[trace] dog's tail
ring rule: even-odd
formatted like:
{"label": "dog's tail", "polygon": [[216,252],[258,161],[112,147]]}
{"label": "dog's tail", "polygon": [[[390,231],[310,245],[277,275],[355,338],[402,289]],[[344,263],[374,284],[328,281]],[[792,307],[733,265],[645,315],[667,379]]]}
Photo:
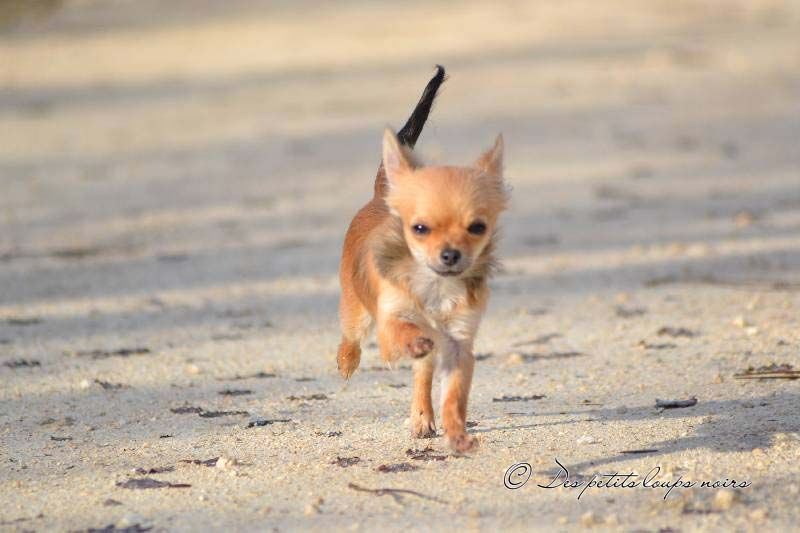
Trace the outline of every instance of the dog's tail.
{"label": "dog's tail", "polygon": [[[400,143],[410,148],[414,147],[422,131],[431,109],[439,88],[446,79],[444,66],[436,65],[436,73],[426,86],[419,100],[412,113],[405,124],[400,130],[397,135]],[[378,170],[375,183],[375,197],[383,197],[387,187],[385,172],[382,163]]]}

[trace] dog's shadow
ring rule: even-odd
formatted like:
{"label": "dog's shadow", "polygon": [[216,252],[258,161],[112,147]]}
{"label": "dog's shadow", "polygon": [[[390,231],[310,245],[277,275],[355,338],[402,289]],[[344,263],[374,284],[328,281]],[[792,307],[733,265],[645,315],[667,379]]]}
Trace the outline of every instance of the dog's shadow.
{"label": "dog's shadow", "polygon": [[[605,408],[554,413],[540,413],[535,416],[548,416],[563,415],[571,418],[560,421],[471,429],[475,433],[489,433],[508,430],[534,430],[549,426],[577,423],[576,415],[583,421],[590,417],[590,421],[599,423],[616,422],[626,423],[663,419],[701,419],[699,423],[687,423],[688,428],[693,428],[693,434],[676,438],[647,440],[640,430],[635,427],[630,428],[631,434],[637,433],[635,444],[625,440],[605,442],[598,428],[597,435],[600,443],[613,446],[617,452],[570,465],[570,472],[579,473],[587,469],[629,460],[638,457],[658,457],[690,450],[706,449],[717,452],[740,452],[760,448],[765,451],[774,446],[776,435],[800,431],[800,416],[796,408],[800,399],[800,394],[777,391],[772,394],[752,398],[700,401],[695,407],[672,409],[658,409],[652,406]],[[554,475],[557,469],[540,472],[549,475]],[[658,432],[658,426],[647,431]]]}

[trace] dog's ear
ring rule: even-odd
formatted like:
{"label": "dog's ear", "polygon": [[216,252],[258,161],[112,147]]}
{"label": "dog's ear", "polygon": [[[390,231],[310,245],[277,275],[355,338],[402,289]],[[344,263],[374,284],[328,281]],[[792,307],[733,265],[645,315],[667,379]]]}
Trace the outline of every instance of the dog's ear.
{"label": "dog's ear", "polygon": [[493,147],[481,155],[474,166],[487,175],[498,178],[503,178],[503,158],[504,144],[502,134],[498,134]]}
{"label": "dog's ear", "polygon": [[413,156],[407,148],[399,143],[397,136],[392,129],[387,127],[384,132],[383,141],[383,164],[389,186],[393,186],[402,175],[412,171],[416,166]]}

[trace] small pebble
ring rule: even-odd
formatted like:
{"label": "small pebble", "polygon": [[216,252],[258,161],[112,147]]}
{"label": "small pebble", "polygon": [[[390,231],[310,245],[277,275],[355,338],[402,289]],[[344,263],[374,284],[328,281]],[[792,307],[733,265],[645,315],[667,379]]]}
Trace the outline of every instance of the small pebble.
{"label": "small pebble", "polygon": [[234,458],[225,456],[220,456],[217,460],[215,467],[219,469],[230,469],[235,467],[239,465],[238,460]]}
{"label": "small pebble", "polygon": [[741,328],[747,328],[752,326],[753,325],[742,316],[738,316],[732,321],[733,325],[734,325]]}
{"label": "small pebble", "polygon": [[749,518],[754,521],[762,521],[767,518],[767,511],[761,507],[760,509],[756,509],[749,513]]}
{"label": "small pebble", "polygon": [[506,366],[515,366],[524,363],[524,359],[521,353],[515,352],[508,355],[505,362]]}
{"label": "small pebble", "polygon": [[316,497],[312,502],[306,505],[304,510],[304,514],[308,516],[318,514],[321,512],[321,506],[324,501],[321,497]]}
{"label": "small pebble", "polygon": [[712,509],[716,511],[724,511],[730,509],[737,499],[737,493],[729,489],[720,489],[715,495],[712,502]]}
{"label": "small pebble", "polygon": [[580,516],[579,523],[584,527],[592,527],[598,525],[599,523],[594,513],[589,511]]}

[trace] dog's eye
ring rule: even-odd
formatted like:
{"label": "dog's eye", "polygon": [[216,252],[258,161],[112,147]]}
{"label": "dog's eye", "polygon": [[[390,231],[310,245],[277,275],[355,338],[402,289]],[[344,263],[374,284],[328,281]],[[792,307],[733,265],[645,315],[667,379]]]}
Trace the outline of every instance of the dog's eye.
{"label": "dog's eye", "polygon": [[416,224],[412,226],[412,228],[415,233],[419,235],[424,235],[429,233],[430,232],[430,228],[423,224]]}
{"label": "dog's eye", "polygon": [[486,229],[486,224],[479,222],[473,222],[468,228],[468,232],[474,235],[481,235],[485,233]]}

